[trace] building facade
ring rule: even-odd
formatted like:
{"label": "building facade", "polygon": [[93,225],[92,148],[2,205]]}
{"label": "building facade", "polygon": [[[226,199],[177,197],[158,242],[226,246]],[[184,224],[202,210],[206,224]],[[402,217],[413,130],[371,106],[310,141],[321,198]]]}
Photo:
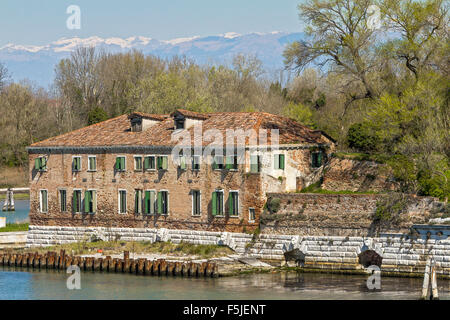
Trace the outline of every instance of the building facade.
{"label": "building facade", "polygon": [[294,192],[306,186],[317,171],[321,169],[329,154],[334,151],[335,142],[323,132],[311,130],[290,119],[270,114],[257,112],[215,113],[202,114],[179,109],[170,115],[157,115],[138,113],[124,115],[28,146],[30,174],[30,224],[44,226],[80,226],[142,228],[168,228],[235,232],[252,231],[258,227],[260,215],[266,202],[266,192]]}

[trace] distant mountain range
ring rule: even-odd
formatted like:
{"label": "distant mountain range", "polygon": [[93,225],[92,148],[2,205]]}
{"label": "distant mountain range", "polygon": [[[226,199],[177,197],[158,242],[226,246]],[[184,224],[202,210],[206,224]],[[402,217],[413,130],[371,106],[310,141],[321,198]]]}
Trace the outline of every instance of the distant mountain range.
{"label": "distant mountain range", "polygon": [[105,39],[95,36],[87,38],[64,38],[44,46],[33,46],[10,44],[0,47],[0,62],[6,65],[14,80],[20,80],[27,78],[42,86],[46,86],[52,83],[54,78],[54,68],[60,59],[69,57],[71,52],[79,46],[93,46],[111,53],[124,52],[134,49],[139,50],[146,54],[157,55],[164,58],[176,55],[185,55],[200,64],[208,63],[215,64],[230,64],[234,56],[238,54],[254,54],[263,62],[264,68],[269,71],[283,69],[283,60],[282,53],[286,44],[304,38],[304,33],[272,32],[270,33],[253,33],[242,35],[235,33],[228,33],[216,36],[181,38],[165,41],[139,36],[131,37],[126,39],[118,38],[109,38]]}

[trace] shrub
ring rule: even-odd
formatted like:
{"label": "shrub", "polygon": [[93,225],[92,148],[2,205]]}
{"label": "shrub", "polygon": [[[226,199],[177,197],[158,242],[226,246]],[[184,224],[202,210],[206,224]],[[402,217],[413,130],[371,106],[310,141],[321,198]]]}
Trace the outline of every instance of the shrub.
{"label": "shrub", "polygon": [[370,124],[367,122],[357,123],[352,125],[349,129],[347,135],[347,142],[350,148],[366,152],[371,152],[377,150],[380,141],[371,128]]}
{"label": "shrub", "polygon": [[280,209],[281,200],[278,198],[271,198],[269,201],[268,208],[270,212],[275,213]]}

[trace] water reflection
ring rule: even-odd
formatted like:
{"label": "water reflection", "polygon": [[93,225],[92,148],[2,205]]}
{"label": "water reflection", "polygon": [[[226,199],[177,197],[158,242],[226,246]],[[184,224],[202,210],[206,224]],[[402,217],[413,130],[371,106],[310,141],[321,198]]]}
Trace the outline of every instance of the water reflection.
{"label": "water reflection", "polygon": [[[300,273],[265,274],[215,279],[194,278],[150,277],[125,274],[92,273],[88,272],[81,274],[81,290],[68,290],[66,286],[67,274],[62,271],[52,271],[48,270],[36,271],[0,267],[0,299],[188,299],[253,299],[257,300],[268,299],[372,299],[419,299],[422,284],[421,279],[405,278],[382,278],[382,290],[370,291],[366,286],[367,277],[358,276]],[[450,299],[450,281],[438,280],[440,295],[442,299]]]}

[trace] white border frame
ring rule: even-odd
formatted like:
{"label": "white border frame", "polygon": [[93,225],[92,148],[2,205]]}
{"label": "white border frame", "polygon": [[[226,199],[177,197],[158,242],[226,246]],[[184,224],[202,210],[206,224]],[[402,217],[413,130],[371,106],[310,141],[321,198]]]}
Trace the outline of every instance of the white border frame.
{"label": "white border frame", "polygon": [[[145,172],[152,172],[157,171],[157,162],[156,157],[158,156],[154,155],[143,155],[143,167],[142,171]],[[144,166],[145,158],[148,157],[152,157],[154,158],[154,162],[155,168],[153,169],[145,169]]]}
{"label": "white border frame", "polygon": [[215,189],[214,192],[218,192],[222,193],[222,212],[221,216],[220,214],[215,215],[215,216],[213,214],[213,217],[219,217],[220,218],[225,217],[226,213],[225,212],[225,194],[224,189]]}
{"label": "white border frame", "polygon": [[[249,214],[248,219],[248,223],[255,223],[256,219],[256,211],[254,207],[249,207],[248,210]],[[255,210],[254,211],[255,216],[254,219],[251,219],[250,212],[251,210]]]}
{"label": "white border frame", "polygon": [[[97,170],[97,159],[96,155],[88,155],[88,163],[87,167],[88,167],[87,171],[90,172],[96,172]],[[90,166],[90,158],[95,158],[95,164],[96,168],[95,169],[91,169]]]}
{"label": "white border frame", "polygon": [[72,211],[72,213],[77,214],[82,214],[83,212],[83,201],[82,197],[83,193],[83,189],[81,188],[73,188],[72,191],[72,207],[71,209],[73,210],[73,193],[76,191],[80,191],[80,198],[81,200],[80,205],[80,209],[81,211]]}
{"label": "white border frame", "polygon": [[236,215],[230,215],[228,212],[228,216],[231,218],[236,218],[241,216],[240,200],[239,191],[240,190],[229,190],[228,194],[230,198],[230,194],[232,193],[236,193],[238,194],[237,201],[238,201],[237,206],[238,211]]}
{"label": "white border frame", "polygon": [[[126,172],[127,170],[127,159],[126,155],[116,155],[115,159],[116,159],[114,163],[114,171],[117,172]],[[117,170],[115,167],[117,162],[117,158],[119,158],[122,157],[125,159],[124,164],[124,169],[122,170]]]}
{"label": "white border frame", "polygon": [[[48,193],[48,189],[39,189],[39,212],[42,213],[48,213],[49,209],[49,203],[48,199],[49,199]],[[43,211],[42,208],[43,200],[42,195],[42,191],[46,191],[47,201],[47,211]]]}
{"label": "white border frame", "polygon": [[[128,197],[127,190],[125,189],[118,189],[117,196],[118,194],[118,214],[119,214],[123,215],[128,213]],[[120,192],[123,191],[125,192],[125,211],[124,213],[120,212],[121,207],[120,204]]]}
{"label": "white border frame", "polygon": [[[72,172],[81,172],[83,167],[82,164],[82,156],[72,156],[71,169]],[[73,165],[73,159],[76,158],[80,158],[80,169],[78,170],[74,170]]]}
{"label": "white border frame", "polygon": [[[144,168],[144,156],[142,155],[133,155],[133,159],[134,171],[138,172],[142,172],[145,171]],[[136,158],[141,158],[141,164],[142,168],[141,169],[137,169],[136,166]]]}
{"label": "white border frame", "polygon": [[[67,198],[68,192],[66,188],[58,188],[57,191],[58,195],[58,199],[59,211],[61,213],[65,213],[70,212],[67,209],[68,209],[67,204]],[[61,211],[61,203],[62,205],[61,198],[61,191],[65,191],[66,193],[66,201],[65,206],[66,206],[66,211]]]}
{"label": "white border frame", "polygon": [[[201,190],[197,189],[191,189],[191,215],[194,217],[201,217],[202,215],[202,206],[201,208],[202,200],[202,194]],[[193,191],[198,191],[199,193],[200,203],[199,207],[200,211],[200,213],[196,215],[194,215],[194,195]]]}

